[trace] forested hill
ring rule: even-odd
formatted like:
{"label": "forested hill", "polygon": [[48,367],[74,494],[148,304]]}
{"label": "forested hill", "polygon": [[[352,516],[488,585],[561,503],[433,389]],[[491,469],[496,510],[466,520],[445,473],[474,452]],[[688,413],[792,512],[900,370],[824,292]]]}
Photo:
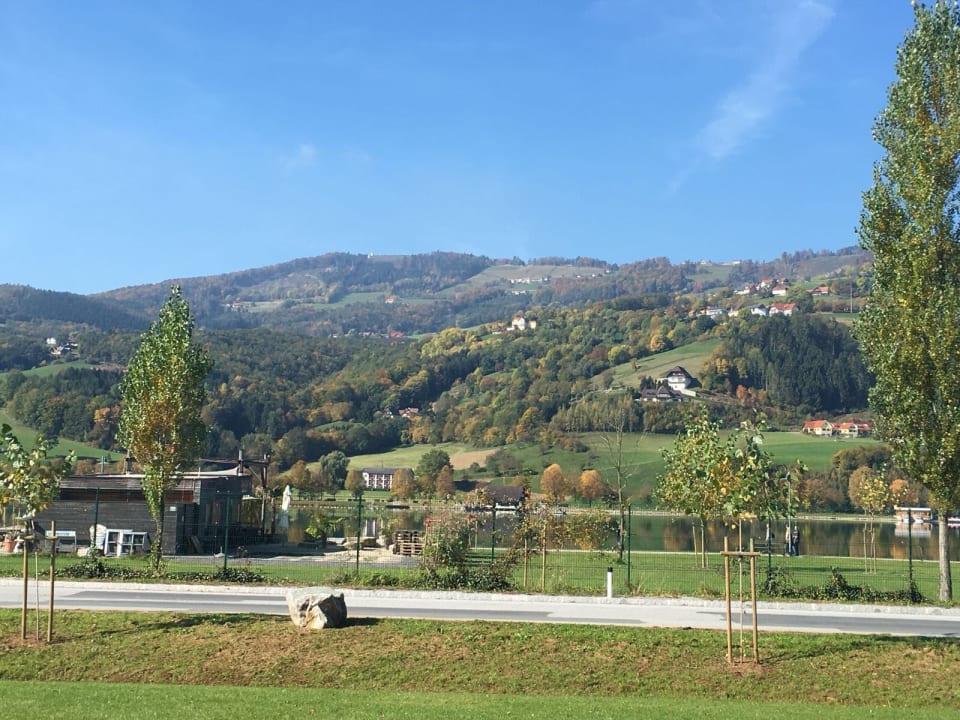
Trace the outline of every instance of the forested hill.
{"label": "forested hill", "polygon": [[46,322],[81,324],[103,330],[141,330],[146,328],[149,321],[145,316],[125,310],[106,300],[71,293],[36,289],[27,286],[13,285],[0,285],[0,324],[22,322],[34,323]]}
{"label": "forested hill", "polygon": [[[864,411],[870,382],[847,324],[870,274],[866,256],[859,252],[785,255],[776,264],[673,264],[658,258],[616,267],[596,260],[548,258],[526,263],[440,253],[396,258],[330,255],[242,273],[183,281],[199,320],[196,337],[214,360],[203,417],[210,429],[208,458],[271,451],[279,470],[337,452],[352,455],[381,452],[403,444],[457,441],[488,448],[518,442],[582,449],[578,433],[608,428],[611,414],[628,418],[630,428],[671,434],[683,426],[686,403],[643,401],[670,368],[682,363],[697,382],[697,400],[706,402],[729,426],[762,410],[776,427],[795,428],[810,416],[838,417]],[[166,284],[89,297],[22,288],[8,289],[0,337],[0,401],[6,414],[39,431],[113,450],[120,405],[117,385],[146,325],[170,291]],[[137,326],[135,311],[143,314],[142,325],[118,331],[121,322]],[[226,317],[249,327],[224,327]],[[754,311],[780,304],[775,314]]]}
{"label": "forested hill", "polygon": [[798,280],[854,274],[870,260],[859,248],[840,251],[784,253],[777,261],[765,263],[747,261],[725,264],[707,262],[674,264],[661,257],[620,265],[590,258],[491,259],[483,256],[444,252],[415,255],[384,256],[332,253],[244,271],[212,276],[174,279],[150,285],[126,287],[93,296],[138,317],[153,318],[175,282],[180,285],[200,325],[210,329],[267,327],[318,336],[352,333],[407,334],[439,331],[450,326],[466,327],[502,320],[517,312],[543,306],[584,307],[596,302],[621,300],[661,294],[669,301],[678,294],[706,292],[782,276]]}

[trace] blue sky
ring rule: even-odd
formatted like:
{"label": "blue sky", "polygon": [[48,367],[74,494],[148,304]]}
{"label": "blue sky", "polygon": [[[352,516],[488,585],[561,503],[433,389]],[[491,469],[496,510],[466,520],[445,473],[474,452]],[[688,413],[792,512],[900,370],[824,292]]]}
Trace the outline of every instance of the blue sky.
{"label": "blue sky", "polygon": [[871,138],[871,126],[894,77],[895,50],[914,21],[909,0],[573,0],[480,2],[363,0],[149,2],[33,0],[0,4],[0,282],[87,293],[136,284],[246,269],[334,251],[385,254],[454,251],[500,257],[589,256],[620,263],[660,256],[681,260],[773,259],[785,251],[835,249],[855,244],[860,203],[880,151]]}

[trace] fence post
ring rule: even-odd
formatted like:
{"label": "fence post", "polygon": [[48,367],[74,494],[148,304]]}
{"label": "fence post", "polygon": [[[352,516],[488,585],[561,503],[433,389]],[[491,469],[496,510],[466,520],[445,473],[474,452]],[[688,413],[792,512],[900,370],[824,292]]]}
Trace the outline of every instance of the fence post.
{"label": "fence post", "polygon": [[224,574],[227,570],[228,556],[229,529],[230,515],[230,496],[228,493],[226,497],[224,524],[223,559],[223,568]]}
{"label": "fence post", "polygon": [[97,541],[96,543],[98,521],[99,505],[100,487],[97,487],[95,493],[93,527],[93,532],[90,541],[91,552],[97,548]]}
{"label": "fence post", "polygon": [[913,589],[914,585],[913,574],[912,532],[912,511],[908,507],[907,512],[908,538],[908,576],[909,586],[908,590],[911,594],[911,601],[913,598]]}
{"label": "fence post", "polygon": [[496,506],[494,503],[492,510],[492,519],[491,542],[491,554],[490,558],[491,566],[495,561],[496,533]]}
{"label": "fence post", "polygon": [[627,576],[626,580],[628,590],[632,588],[631,576],[632,550],[632,534],[631,530],[632,522],[632,505],[628,504],[627,509],[626,547],[627,551]]}
{"label": "fence post", "polygon": [[357,525],[356,548],[356,555],[355,574],[359,576],[360,555],[362,527],[362,493],[357,494]]}

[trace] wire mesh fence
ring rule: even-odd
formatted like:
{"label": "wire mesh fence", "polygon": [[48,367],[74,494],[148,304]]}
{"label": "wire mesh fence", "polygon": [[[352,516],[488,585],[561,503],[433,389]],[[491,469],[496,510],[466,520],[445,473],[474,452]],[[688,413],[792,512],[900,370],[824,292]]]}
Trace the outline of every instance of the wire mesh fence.
{"label": "wire mesh fence", "polygon": [[[862,518],[796,519],[769,527],[755,520],[731,527],[630,509],[624,514],[624,533],[620,533],[618,512],[582,508],[542,507],[523,513],[511,508],[471,508],[442,506],[403,508],[360,502],[297,507],[287,515],[273,514],[267,535],[244,532],[242,512],[235,526],[214,527],[212,536],[223,540],[206,551],[165,556],[167,575],[231,573],[236,577],[280,583],[311,585],[361,585],[410,587],[425,582],[424,541],[429,539],[439,518],[454,518],[464,529],[464,555],[459,560],[467,589],[487,589],[481,584],[470,584],[469,577],[495,571],[508,590],[579,595],[626,594],[719,597],[724,593],[723,549],[725,538],[729,548],[755,551],[756,580],[760,597],[909,601],[931,601],[938,596],[937,526],[918,524],[904,527],[888,520],[870,522]],[[141,573],[147,569],[146,544],[101,546],[99,561],[113,572]],[[57,564],[62,574],[85,562],[90,539],[83,528],[76,528],[78,553],[58,557]],[[733,558],[733,593],[749,592],[748,554]],[[21,566],[14,555],[0,553],[0,573],[17,574]],[[956,574],[958,537],[949,537]],[[136,528],[133,533],[149,533],[150,528]],[[43,553],[43,542],[33,549]]]}

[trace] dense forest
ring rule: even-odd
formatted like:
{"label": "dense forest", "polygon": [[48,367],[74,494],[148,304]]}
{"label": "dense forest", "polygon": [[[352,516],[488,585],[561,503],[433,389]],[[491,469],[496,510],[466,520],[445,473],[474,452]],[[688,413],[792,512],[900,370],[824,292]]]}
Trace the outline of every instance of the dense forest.
{"label": "dense forest", "polygon": [[[589,259],[544,258],[521,265],[519,260],[498,261],[446,253],[386,258],[338,254],[193,282],[199,326],[195,337],[214,360],[203,417],[210,428],[208,458],[270,452],[279,471],[326,457],[383,452],[404,444],[458,441],[491,449],[522,441],[580,449],[578,433],[610,429],[614,417],[628,429],[672,434],[684,425],[688,403],[640,403],[641,393],[659,382],[635,370],[640,360],[705,340],[714,348],[702,367],[687,368],[698,380],[697,402],[707,402],[729,427],[761,410],[773,427],[793,428],[812,415],[838,416],[865,410],[869,380],[848,326],[833,319],[831,305],[797,284],[786,299],[804,311],[792,316],[709,316],[705,310],[720,303],[732,309],[758,300],[733,292],[744,282],[757,282],[774,268],[793,269],[847,261],[846,255],[801,253],[764,265],[745,263],[733,266],[672,265],[661,258],[619,267]],[[154,305],[159,307],[169,290],[159,286],[127,289],[74,305],[71,294],[8,287],[0,339],[0,398],[8,415],[43,433],[113,450],[120,407],[117,385]],[[862,256],[851,254],[855,277],[832,275],[827,282],[853,297],[855,282],[863,282]],[[273,309],[224,310],[224,304],[269,290]],[[331,298],[377,289],[397,302],[330,303]],[[325,298],[320,305],[307,303],[302,273],[327,277],[312,288]],[[476,282],[477,273],[514,273],[506,284]],[[54,360],[48,338],[69,339],[69,351]],[[836,488],[825,479],[817,495],[827,504],[836,500]],[[432,302],[404,302],[422,293],[436,294]]]}
{"label": "dense forest", "polygon": [[[840,414],[865,408],[868,380],[847,327],[819,316],[737,320],[720,325],[705,317],[692,318],[658,308],[622,310],[601,304],[586,310],[545,308],[536,315],[536,330],[510,331],[499,325],[466,330],[453,327],[419,340],[354,335],[320,338],[266,330],[201,331],[197,337],[214,359],[204,416],[211,428],[210,454],[229,457],[241,446],[256,451],[271,450],[283,469],[299,459],[312,461],[336,449],[349,455],[382,451],[404,443],[435,443],[455,440],[492,447],[520,440],[553,441],[567,433],[604,428],[604,410],[610,399],[610,370],[651,354],[651,347],[666,342],[674,347],[713,336],[722,340],[704,368],[690,368],[702,378],[703,398],[731,421],[760,407],[776,422],[796,424],[808,413]],[[21,421],[44,432],[111,448],[119,407],[116,385],[121,373],[112,367],[126,363],[137,343],[136,333],[79,333],[75,358],[92,365],[37,376],[12,369],[3,376],[0,391],[9,411]],[[674,432],[682,423],[681,404],[631,403],[631,426],[653,432]],[[612,395],[635,397],[656,379],[640,378]]]}
{"label": "dense forest", "polygon": [[20,322],[33,322],[44,320],[81,324],[105,330],[128,330],[145,329],[147,324],[145,318],[129,312],[108,301],[71,293],[37,289],[26,286],[0,285],[0,324]]}

